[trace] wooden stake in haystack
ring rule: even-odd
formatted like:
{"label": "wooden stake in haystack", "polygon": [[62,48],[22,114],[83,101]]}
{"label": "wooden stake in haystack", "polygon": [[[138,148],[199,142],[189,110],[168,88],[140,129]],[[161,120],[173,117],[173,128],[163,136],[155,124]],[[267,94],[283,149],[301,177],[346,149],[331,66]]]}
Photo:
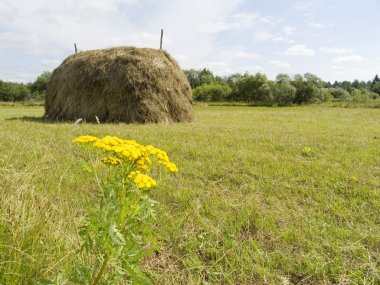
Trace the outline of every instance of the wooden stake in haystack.
{"label": "wooden stake in haystack", "polygon": [[161,33],[160,42],[160,49],[162,49],[163,37],[163,29],[161,29]]}

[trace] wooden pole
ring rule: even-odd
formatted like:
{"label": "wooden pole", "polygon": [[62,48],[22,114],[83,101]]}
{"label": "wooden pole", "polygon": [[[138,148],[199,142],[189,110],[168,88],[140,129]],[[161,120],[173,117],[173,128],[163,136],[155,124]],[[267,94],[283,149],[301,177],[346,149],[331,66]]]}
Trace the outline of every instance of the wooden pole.
{"label": "wooden pole", "polygon": [[160,49],[162,49],[163,37],[163,29],[161,29],[161,33],[160,44]]}
{"label": "wooden pole", "polygon": [[74,43],[75,53],[77,53],[78,52],[76,43]]}

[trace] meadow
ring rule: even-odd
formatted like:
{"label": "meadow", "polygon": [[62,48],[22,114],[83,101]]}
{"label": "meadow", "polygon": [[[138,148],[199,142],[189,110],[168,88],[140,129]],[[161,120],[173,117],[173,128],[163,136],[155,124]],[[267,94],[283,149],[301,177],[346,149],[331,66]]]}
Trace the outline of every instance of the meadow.
{"label": "meadow", "polygon": [[[158,203],[158,219],[156,227],[161,243],[159,251],[145,260],[143,268],[156,284],[380,284],[380,110],[361,108],[331,108],[318,106],[296,107],[195,106],[196,122],[188,124],[150,125],[47,123],[40,119],[43,114],[43,106],[16,106],[0,106],[0,284],[48,284],[43,279],[50,279],[70,269],[71,262],[80,244],[78,228],[82,225],[86,209],[93,208],[97,183],[94,175],[83,168],[83,154],[71,141],[77,136],[89,134],[97,136],[113,135],[158,147],[167,151],[171,159],[181,169],[179,173],[163,181],[153,194]],[[65,284],[63,278],[57,284]]]}

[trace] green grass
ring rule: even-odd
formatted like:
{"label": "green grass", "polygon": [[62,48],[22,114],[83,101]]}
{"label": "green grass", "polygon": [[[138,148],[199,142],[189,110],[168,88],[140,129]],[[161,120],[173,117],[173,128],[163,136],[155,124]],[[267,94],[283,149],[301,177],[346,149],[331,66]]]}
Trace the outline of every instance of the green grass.
{"label": "green grass", "polygon": [[[380,111],[376,109],[354,109],[311,107],[265,108],[230,106],[196,107],[196,122],[191,124],[155,125],[94,124],[44,123],[37,119],[43,114],[43,107],[16,106],[0,106],[0,284],[35,284],[39,279],[56,277],[56,272],[69,270],[75,251],[80,244],[78,233],[85,211],[94,205],[96,183],[91,174],[85,171],[81,165],[83,154],[71,141],[75,136],[89,134],[98,136],[111,135],[134,139],[144,144],[152,144],[167,151],[180,170],[180,174],[163,182],[154,194],[154,198],[159,201],[159,220],[156,228],[163,243],[160,252],[145,261],[144,268],[157,284],[380,284]],[[311,147],[311,155],[301,153],[304,147]]]}

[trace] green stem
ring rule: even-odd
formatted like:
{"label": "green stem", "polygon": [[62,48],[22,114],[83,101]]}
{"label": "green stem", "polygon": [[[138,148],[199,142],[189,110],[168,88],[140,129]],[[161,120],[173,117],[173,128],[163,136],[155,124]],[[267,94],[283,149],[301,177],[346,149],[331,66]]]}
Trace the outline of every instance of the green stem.
{"label": "green stem", "polygon": [[95,285],[99,284],[99,282],[103,274],[107,264],[109,260],[109,256],[110,255],[106,254],[103,261],[102,265],[96,277],[92,283],[90,284]]}

